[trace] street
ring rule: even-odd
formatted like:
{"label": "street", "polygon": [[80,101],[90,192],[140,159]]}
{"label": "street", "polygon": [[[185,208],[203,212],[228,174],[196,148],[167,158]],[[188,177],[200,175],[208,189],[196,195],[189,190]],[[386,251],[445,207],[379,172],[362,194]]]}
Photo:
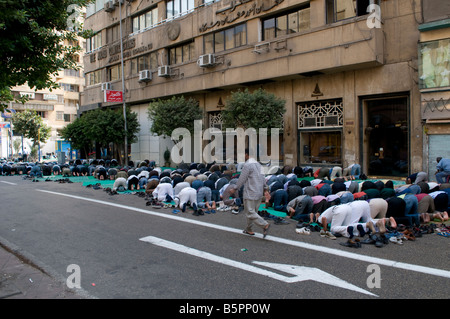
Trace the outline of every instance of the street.
{"label": "street", "polygon": [[[255,236],[243,235],[242,230],[246,222],[243,214],[234,215],[229,212],[193,216],[190,211],[174,214],[171,209],[157,209],[147,206],[144,199],[134,194],[110,195],[103,190],[83,187],[81,183],[33,182],[18,176],[0,176],[0,194],[1,206],[0,241],[5,240],[21,248],[62,277],[78,282],[83,290],[93,297],[104,299],[258,299],[321,299],[328,298],[363,299],[409,299],[448,298],[450,278],[448,238],[432,233],[400,245],[390,244],[382,248],[366,245],[358,249],[340,246],[344,238],[331,239],[321,238],[317,232],[306,235],[296,234],[294,220],[285,225],[272,224],[268,235],[264,240],[259,229]],[[239,311],[239,306],[226,305],[212,311]],[[186,305],[179,311],[207,311],[207,308],[195,309]]]}

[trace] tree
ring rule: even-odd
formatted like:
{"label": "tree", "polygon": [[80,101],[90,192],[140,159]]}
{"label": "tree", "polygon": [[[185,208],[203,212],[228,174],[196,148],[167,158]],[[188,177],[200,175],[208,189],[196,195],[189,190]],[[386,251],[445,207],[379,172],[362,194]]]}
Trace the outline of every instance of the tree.
{"label": "tree", "polygon": [[83,154],[88,154],[89,151],[93,144],[93,140],[87,135],[87,126],[84,115],[83,117],[79,118],[65,126],[61,131],[61,137],[67,141],[71,141],[71,148],[79,150],[85,153]]}
{"label": "tree", "polygon": [[150,103],[148,110],[148,118],[152,121],[152,125],[150,129],[151,132],[160,135],[171,136],[172,132],[177,128],[185,128],[192,134],[194,131],[194,120],[202,120],[202,112],[197,101],[191,98],[185,100],[184,96],[178,97],[173,96],[171,99],[163,100],[158,100]]}
{"label": "tree", "polygon": [[72,28],[72,31],[68,31],[68,26],[73,26],[79,14],[78,9],[84,6],[93,0],[60,0],[56,1],[50,0],[0,0],[0,112],[7,106],[9,102],[15,100],[11,92],[12,87],[28,83],[29,87],[38,89],[54,88],[58,86],[53,76],[57,74],[61,69],[77,69],[77,64],[75,58],[75,53],[81,50],[81,46],[64,46],[64,40],[76,40],[77,35],[88,36],[91,32],[81,30],[81,25],[76,23],[78,28]]}
{"label": "tree", "polygon": [[271,128],[282,128],[283,116],[286,110],[285,107],[285,101],[279,98],[275,95],[260,88],[251,93],[246,89],[243,91],[232,92],[231,96],[226,102],[226,106],[222,114],[225,127],[230,128],[236,128],[240,127],[244,129],[251,128],[259,129],[260,128],[266,128],[270,131]]}
{"label": "tree", "polygon": [[27,110],[23,112],[19,112],[15,113],[12,119],[13,128],[14,132],[32,140],[33,142],[33,147],[37,146],[39,142],[44,144],[50,136],[51,128],[43,122],[42,117],[35,111]]}
{"label": "tree", "polygon": [[[107,108],[108,109],[98,109],[88,112],[65,127],[61,132],[61,136],[71,142],[72,148],[83,150],[87,153],[88,149],[96,142],[105,147],[112,143],[116,146],[116,150],[123,145],[125,137],[123,112]],[[140,126],[138,121],[137,114],[126,109],[127,125],[127,141],[129,145],[136,142]],[[117,156],[120,160],[121,156]]]}

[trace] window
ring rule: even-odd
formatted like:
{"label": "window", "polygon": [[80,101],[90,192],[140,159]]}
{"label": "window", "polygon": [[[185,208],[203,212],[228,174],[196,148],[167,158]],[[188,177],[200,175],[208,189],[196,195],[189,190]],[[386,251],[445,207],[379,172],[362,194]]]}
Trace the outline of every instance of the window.
{"label": "window", "polygon": [[97,71],[90,72],[86,74],[86,85],[89,86],[95,85],[103,82],[101,74],[102,74],[101,70],[97,70]]}
{"label": "window", "polygon": [[340,164],[342,161],[342,146],[343,108],[342,100],[333,100],[331,101],[320,101],[300,103],[297,105],[298,109],[298,126],[300,137],[299,141],[300,163],[327,163]]}
{"label": "window", "polygon": [[66,99],[64,105],[65,103],[65,107],[77,107],[77,106],[79,102],[78,100],[70,99]]}
{"label": "window", "polygon": [[71,122],[76,118],[76,114],[65,114],[63,115],[64,117],[64,121],[67,122]]}
{"label": "window", "polygon": [[442,39],[442,40],[420,43],[419,46],[419,85],[420,89],[435,88],[446,87],[450,86],[450,39]]}
{"label": "window", "polygon": [[189,42],[189,43],[175,47],[169,49],[169,63],[170,65],[184,63],[195,58],[194,43],[195,42]]}
{"label": "window", "polygon": [[281,15],[262,20],[263,34],[263,40],[268,40],[294,33],[301,32],[310,29],[310,7],[303,7],[282,15]]}
{"label": "window", "polygon": [[157,24],[158,22],[158,10],[156,6],[155,8],[151,9],[148,11],[132,18],[132,33],[149,28]]}
{"label": "window", "polygon": [[131,74],[136,74],[141,71],[146,70],[150,70],[158,68],[157,55],[156,51],[148,54],[135,58],[131,60]]}
{"label": "window", "polygon": [[103,33],[99,32],[98,33],[91,37],[86,40],[87,52],[89,52],[95,50],[99,48],[103,45],[102,40],[102,34]]}
{"label": "window", "polygon": [[168,0],[166,4],[166,18],[168,19],[172,19],[177,17],[188,13],[195,8],[195,1],[193,0]]}
{"label": "window", "polygon": [[331,23],[351,18],[358,16],[362,16],[368,14],[367,9],[370,4],[378,4],[380,0],[326,0],[327,10],[327,19],[328,23]]}
{"label": "window", "polygon": [[104,9],[104,4],[106,0],[97,0],[87,4],[86,9],[86,17],[88,17],[103,9]]}
{"label": "window", "polygon": [[106,39],[107,43],[111,43],[115,41],[120,40],[120,24],[119,24],[112,27],[106,29]]}
{"label": "window", "polygon": [[66,69],[64,69],[64,75],[67,76],[80,77],[80,70]]}
{"label": "window", "polygon": [[64,119],[64,112],[62,111],[56,111],[56,120],[59,121],[63,121]]}
{"label": "window", "polygon": [[247,44],[247,33],[246,24],[242,24],[225,30],[212,33],[208,34],[203,37],[204,45],[204,53],[213,53],[231,49],[239,47]]}
{"label": "window", "polygon": [[318,163],[341,164],[341,149],[342,131],[313,131],[309,132],[300,132],[300,163]]}
{"label": "window", "polygon": [[107,69],[109,82],[110,81],[116,81],[121,79],[121,64],[117,64],[113,66],[112,66]]}
{"label": "window", "polygon": [[70,92],[79,92],[79,85],[70,84],[64,83],[60,83],[61,88],[65,91]]}

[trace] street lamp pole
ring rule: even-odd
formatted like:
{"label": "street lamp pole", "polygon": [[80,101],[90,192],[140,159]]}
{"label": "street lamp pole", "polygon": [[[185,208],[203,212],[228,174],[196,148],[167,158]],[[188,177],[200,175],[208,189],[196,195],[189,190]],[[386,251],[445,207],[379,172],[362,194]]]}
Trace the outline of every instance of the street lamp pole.
{"label": "street lamp pole", "polygon": [[125,91],[124,70],[124,66],[123,45],[122,20],[122,0],[119,0],[119,9],[120,31],[120,36],[121,42],[120,40],[121,54],[121,67],[122,89],[123,108],[124,126],[124,131],[125,135],[124,142],[124,166],[128,166],[128,150],[127,129],[126,104],[125,101]]}

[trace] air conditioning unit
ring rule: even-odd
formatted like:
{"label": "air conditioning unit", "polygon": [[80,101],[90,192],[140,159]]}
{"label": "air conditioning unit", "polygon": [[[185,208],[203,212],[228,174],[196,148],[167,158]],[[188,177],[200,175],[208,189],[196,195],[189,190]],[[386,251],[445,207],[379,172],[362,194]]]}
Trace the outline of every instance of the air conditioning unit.
{"label": "air conditioning unit", "polygon": [[114,2],[111,0],[107,1],[106,1],[104,5],[104,10],[107,12],[111,12],[115,10]]}
{"label": "air conditioning unit", "polygon": [[158,76],[161,77],[170,77],[170,66],[166,65],[158,67]]}
{"label": "air conditioning unit", "polygon": [[119,3],[123,5],[124,4],[124,0],[113,0],[115,6],[118,7],[119,5]]}
{"label": "air conditioning unit", "polygon": [[105,82],[101,84],[101,90],[103,91],[107,90],[111,90],[112,87],[110,82]]}
{"label": "air conditioning unit", "polygon": [[150,70],[143,70],[139,72],[139,82],[147,82],[152,80],[152,74]]}
{"label": "air conditioning unit", "polygon": [[207,54],[199,57],[198,64],[201,67],[209,67],[214,66],[216,62],[215,59],[215,55],[213,54]]}

